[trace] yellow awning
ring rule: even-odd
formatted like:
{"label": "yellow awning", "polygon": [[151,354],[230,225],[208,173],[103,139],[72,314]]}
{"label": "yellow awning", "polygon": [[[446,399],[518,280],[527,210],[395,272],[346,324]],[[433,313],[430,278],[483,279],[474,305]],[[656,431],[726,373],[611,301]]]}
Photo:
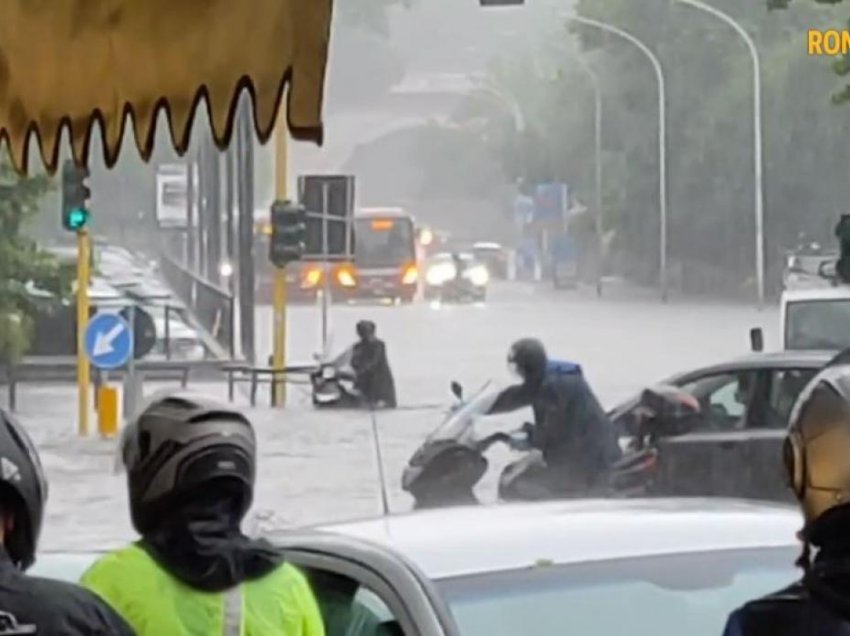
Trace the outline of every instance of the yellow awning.
{"label": "yellow awning", "polygon": [[132,113],[136,144],[145,161],[152,154],[156,113],[160,105],[167,108],[174,147],[180,155],[187,150],[195,105],[203,94],[209,96],[210,117],[217,146],[226,148],[231,136],[236,98],[243,85],[253,93],[256,132],[263,143],[271,136],[284,85],[288,82],[288,125],[294,137],[322,143],[321,107],[333,0],[0,0],[0,138],[7,140],[16,169],[25,170],[28,158],[26,138],[31,129],[39,135],[43,160],[49,172],[54,173],[58,160],[58,141],[63,121],[70,123],[74,160],[87,164],[91,129],[97,119],[102,119],[105,163],[111,167],[117,160],[124,131],[125,113]]}

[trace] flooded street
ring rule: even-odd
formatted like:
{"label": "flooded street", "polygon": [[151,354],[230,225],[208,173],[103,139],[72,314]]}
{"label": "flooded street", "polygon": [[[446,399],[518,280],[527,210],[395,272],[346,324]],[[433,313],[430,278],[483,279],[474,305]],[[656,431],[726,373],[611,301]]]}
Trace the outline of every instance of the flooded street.
{"label": "flooded street", "polygon": [[[377,322],[379,334],[386,342],[395,375],[401,409],[376,416],[393,513],[408,510],[412,502],[399,486],[401,470],[422,439],[438,423],[449,400],[448,382],[457,378],[470,392],[489,379],[507,383],[506,350],[514,339],[528,335],[542,338],[552,355],[579,361],[604,404],[611,406],[636,391],[675,372],[747,353],[749,327],[764,326],[769,349],[775,344],[777,312],[772,306],[761,312],[743,305],[675,301],[665,306],[647,292],[613,287],[602,301],[582,292],[554,293],[547,288],[517,285],[495,290],[487,306],[432,307],[419,303],[407,307],[337,306],[332,310],[335,351],[350,344],[357,319],[369,318]],[[261,456],[252,525],[255,529],[325,522],[379,514],[381,510],[375,449],[370,418],[366,413],[313,411],[306,386],[291,386],[288,409],[276,412],[262,405],[250,411],[261,441]],[[123,476],[115,472],[114,442],[75,437],[75,394],[71,387],[23,387],[20,397],[20,415],[38,443],[49,476],[51,491],[42,543],[44,549],[108,547],[132,538]],[[290,362],[308,361],[319,347],[320,315],[313,307],[290,308],[290,334],[300,334],[290,342]],[[499,468],[509,457],[508,450],[492,449],[492,469],[480,487],[487,499]],[[268,350],[270,310],[258,309],[258,356]],[[224,383],[194,386],[226,398]],[[522,424],[523,413],[505,415],[506,424]],[[260,404],[268,404],[268,392],[260,391]],[[247,409],[247,391],[237,399]]]}

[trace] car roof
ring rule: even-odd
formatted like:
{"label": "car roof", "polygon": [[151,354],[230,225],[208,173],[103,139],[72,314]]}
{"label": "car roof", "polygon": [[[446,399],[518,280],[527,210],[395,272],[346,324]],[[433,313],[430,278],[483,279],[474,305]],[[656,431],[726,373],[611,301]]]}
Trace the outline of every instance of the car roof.
{"label": "car roof", "polygon": [[530,567],[542,562],[564,564],[601,560],[730,549],[792,546],[802,521],[800,513],[792,506],[718,498],[658,499],[580,500],[439,509],[364,521],[323,526],[322,530],[379,544],[399,552],[414,562],[429,578],[436,579]]}
{"label": "car roof", "polygon": [[785,290],[782,294],[782,303],[793,302],[819,300],[827,300],[850,299],[850,286],[844,285],[826,287],[791,289]]}
{"label": "car roof", "polygon": [[839,350],[784,350],[772,352],[760,352],[737,358],[729,361],[700,368],[677,374],[673,379],[696,375],[700,375],[728,370],[755,370],[765,368],[807,368],[816,369],[822,367],[837,354]]}

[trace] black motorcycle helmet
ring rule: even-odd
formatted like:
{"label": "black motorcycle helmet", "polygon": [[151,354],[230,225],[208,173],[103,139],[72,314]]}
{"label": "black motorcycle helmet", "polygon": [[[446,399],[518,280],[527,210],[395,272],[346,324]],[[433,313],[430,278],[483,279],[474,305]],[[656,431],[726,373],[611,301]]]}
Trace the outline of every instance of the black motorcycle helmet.
{"label": "black motorcycle helmet", "polygon": [[532,338],[524,338],[515,342],[511,347],[508,354],[508,364],[523,380],[525,384],[535,385],[541,383],[545,375],[548,359],[546,351],[543,345],[539,340]]}
{"label": "black motorcycle helmet", "polygon": [[359,338],[364,340],[375,337],[376,332],[376,326],[374,322],[370,320],[360,320],[356,325],[356,332]]}
{"label": "black motorcycle helmet", "polygon": [[154,528],[161,517],[205,487],[213,487],[212,483],[227,482],[234,486],[238,496],[238,514],[241,521],[252,503],[256,469],[256,438],[250,422],[241,412],[206,398],[186,393],[170,393],[153,399],[134,422],[124,430],[121,446],[122,461],[127,472],[131,516],[134,527],[143,536]]}
{"label": "black motorcycle helmet", "polygon": [[12,415],[0,409],[0,499],[6,508],[3,512],[12,514],[13,522],[11,531],[4,540],[5,548],[12,562],[21,570],[26,570],[34,563],[37,544],[42,525],[44,509],[48,494],[48,486],[40,460],[33,444],[26,432]]}

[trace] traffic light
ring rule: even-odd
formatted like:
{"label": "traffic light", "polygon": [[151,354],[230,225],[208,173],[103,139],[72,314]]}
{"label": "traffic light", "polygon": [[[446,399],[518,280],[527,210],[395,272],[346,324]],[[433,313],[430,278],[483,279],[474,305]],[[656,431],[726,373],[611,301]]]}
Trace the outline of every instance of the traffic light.
{"label": "traffic light", "polygon": [[275,201],[271,208],[271,235],[269,256],[272,263],[277,267],[284,267],[288,264],[300,260],[303,256],[306,244],[307,224],[306,226],[307,214],[305,207],[288,201]]}
{"label": "traffic light", "polygon": [[840,220],[835,229],[835,236],[839,239],[840,249],[840,256],[836,266],[836,273],[838,277],[843,283],[850,284],[850,215],[842,215]]}
{"label": "traffic light", "polygon": [[73,161],[69,160],[64,163],[62,173],[62,225],[65,230],[76,232],[83,230],[88,225],[90,214],[88,203],[91,193],[86,181],[89,176],[88,168],[77,166]]}

